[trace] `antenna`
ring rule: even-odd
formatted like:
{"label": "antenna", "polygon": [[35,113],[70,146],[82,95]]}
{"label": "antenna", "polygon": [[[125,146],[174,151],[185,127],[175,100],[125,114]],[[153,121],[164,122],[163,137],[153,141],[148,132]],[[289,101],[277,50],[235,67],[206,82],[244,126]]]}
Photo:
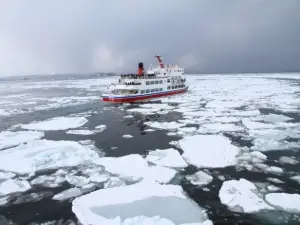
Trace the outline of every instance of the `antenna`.
{"label": "antenna", "polygon": [[154,56],[157,58],[160,66],[160,68],[164,68],[164,64],[161,59],[161,56],[159,55]]}

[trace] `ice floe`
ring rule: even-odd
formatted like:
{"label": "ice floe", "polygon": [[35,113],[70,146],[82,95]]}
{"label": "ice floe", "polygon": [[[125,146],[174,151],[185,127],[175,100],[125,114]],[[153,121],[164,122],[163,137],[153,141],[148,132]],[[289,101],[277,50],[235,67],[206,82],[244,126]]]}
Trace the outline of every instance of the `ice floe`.
{"label": "ice floe", "polygon": [[95,134],[95,132],[90,130],[69,130],[65,133],[69,134],[84,135],[91,135]]}
{"label": "ice floe", "polygon": [[274,183],[281,184],[285,183],[277,178],[267,178],[267,180],[272,182]]}
{"label": "ice floe", "polygon": [[76,197],[82,195],[83,193],[79,188],[75,187],[76,188],[71,188],[67,190],[61,192],[57,194],[52,197],[53,200],[61,201]]}
{"label": "ice floe", "polygon": [[71,141],[61,141],[39,140],[33,140],[26,144],[22,144],[16,147],[9,149],[0,151],[0,169],[5,171],[9,171],[23,174],[30,173],[42,170],[49,169],[72,166],[76,166],[80,164],[97,159],[100,156],[94,151],[89,149],[88,147],[80,145],[79,143]]}
{"label": "ice floe", "polygon": [[65,177],[58,174],[54,174],[56,175],[43,175],[36,178],[30,181],[30,184],[33,186],[42,186],[52,188],[58,187],[63,183],[66,181]]}
{"label": "ice floe", "polygon": [[172,148],[169,148],[169,149],[150,151],[147,156],[146,159],[147,161],[159,166],[169,167],[174,168],[183,168],[188,166],[188,165],[177,150]]}
{"label": "ice floe", "polygon": [[215,123],[213,124],[204,124],[199,128],[197,132],[200,134],[201,133],[212,133],[229,132],[240,132],[244,131],[244,128],[242,127],[237,126],[233,124],[227,123],[229,124],[223,123]]}
{"label": "ice floe", "polygon": [[103,130],[107,129],[107,126],[103,124],[99,125],[95,127],[95,132],[99,133],[105,131]]}
{"label": "ice floe", "polygon": [[271,205],[279,209],[293,213],[300,213],[300,195],[298,194],[279,193],[270,193],[265,196],[265,200]]}
{"label": "ice floe", "polygon": [[202,171],[199,171],[194,174],[192,175],[187,175],[186,178],[188,180],[194,185],[201,186],[206,185],[212,182],[213,178],[213,177]]}
{"label": "ice floe", "polygon": [[82,126],[88,122],[88,120],[86,118],[82,117],[56,117],[51,119],[43,121],[39,121],[28,124],[21,125],[21,126],[23,129],[32,130],[49,131],[47,130],[64,130],[78,128]]}
{"label": "ice floe", "polygon": [[282,164],[290,164],[294,165],[299,163],[299,161],[291,157],[283,156],[279,158],[279,162]]}
{"label": "ice floe", "polygon": [[267,204],[259,193],[255,185],[249,181],[245,179],[241,179],[239,180],[231,180],[223,182],[222,186],[219,192],[219,196],[221,203],[225,205],[232,211],[237,212],[250,213],[257,212],[261,210],[269,210],[274,208]]}
{"label": "ice floe", "polygon": [[128,139],[131,138],[133,138],[133,136],[129,134],[126,134],[121,137]]}
{"label": "ice floe", "polygon": [[187,124],[178,123],[174,121],[170,122],[159,122],[155,121],[153,122],[145,122],[144,124],[151,127],[159,129],[171,130],[175,130],[186,125]]}
{"label": "ice floe", "polygon": [[257,121],[261,121],[273,123],[282,122],[284,122],[292,120],[293,118],[288,117],[283,115],[273,114],[268,114],[266,115],[260,115],[256,117],[253,117],[252,120]]}
{"label": "ice floe", "polygon": [[21,131],[17,132],[5,131],[0,133],[0,150],[12,147],[18,146],[19,144],[28,142],[28,141],[40,139],[44,137],[44,133],[43,132],[35,131]]}
{"label": "ice floe", "polygon": [[[75,214],[81,223],[85,225],[108,224],[112,223],[116,225],[127,224],[162,224],[174,225],[177,224],[193,224],[212,225],[212,222],[208,218],[206,213],[203,209],[199,208],[195,202],[187,197],[180,186],[170,185],[161,185],[153,183],[143,182],[123,187],[119,187],[99,190],[77,198],[72,203],[72,209]],[[173,212],[175,212],[182,212],[179,214]]]}
{"label": "ice floe", "polygon": [[98,183],[102,183],[107,182],[110,178],[109,174],[105,173],[102,174],[98,173],[96,174],[95,174],[90,177],[89,178],[90,181],[93,182]]}
{"label": "ice floe", "polygon": [[135,154],[125,156],[116,158],[112,157],[108,157],[100,158],[94,162],[105,167],[105,170],[111,173],[119,176],[126,181],[131,182],[136,182],[142,180],[142,179],[147,180],[156,181],[162,183],[167,183],[171,181],[176,174],[176,171],[172,169],[158,166],[149,166],[146,160],[142,156]]}
{"label": "ice floe", "polygon": [[91,181],[87,178],[82,176],[79,176],[67,174],[65,177],[67,182],[76,187],[81,187],[89,183]]}
{"label": "ice floe", "polygon": [[163,104],[159,104],[153,103],[155,104],[141,104],[139,108],[135,108],[127,109],[128,112],[135,112],[140,113],[146,115],[151,115],[157,113],[161,114],[165,114],[169,111],[173,109],[174,109],[174,107],[167,104],[161,103]]}
{"label": "ice floe", "polygon": [[0,170],[0,181],[3,180],[5,180],[13,178],[17,175],[16,174],[9,172],[1,172]]}
{"label": "ice floe", "polygon": [[193,165],[197,167],[209,167],[214,168],[231,166],[236,164],[237,160],[236,156],[239,154],[239,150],[236,146],[232,145],[229,139],[221,135],[197,135],[193,136],[187,136],[180,140],[179,139],[179,144],[183,151],[183,157],[188,163]]}
{"label": "ice floe", "polygon": [[28,181],[25,181],[17,179],[9,179],[1,183],[0,184],[0,196],[3,195],[5,195],[17,192],[23,192],[27,191],[31,189],[31,186]]}
{"label": "ice floe", "polygon": [[125,181],[124,181],[121,179],[117,177],[110,177],[108,181],[104,184],[104,188],[112,188],[117,187],[126,186],[126,185]]}

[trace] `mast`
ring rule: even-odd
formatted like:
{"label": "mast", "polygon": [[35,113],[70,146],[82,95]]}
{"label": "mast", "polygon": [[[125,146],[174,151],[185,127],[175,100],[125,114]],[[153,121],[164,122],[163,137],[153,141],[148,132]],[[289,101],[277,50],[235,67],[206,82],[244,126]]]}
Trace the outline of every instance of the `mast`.
{"label": "mast", "polygon": [[157,58],[160,66],[160,68],[164,68],[164,64],[161,59],[161,56],[159,55],[154,56]]}

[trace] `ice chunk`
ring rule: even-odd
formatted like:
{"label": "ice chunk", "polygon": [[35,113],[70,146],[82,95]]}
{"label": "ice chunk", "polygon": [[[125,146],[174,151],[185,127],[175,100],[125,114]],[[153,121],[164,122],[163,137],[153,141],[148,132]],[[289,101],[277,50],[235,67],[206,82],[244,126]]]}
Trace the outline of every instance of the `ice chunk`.
{"label": "ice chunk", "polygon": [[64,130],[78,128],[82,126],[88,122],[89,121],[85,118],[83,117],[56,117],[48,120],[35,122],[33,123],[22,125],[20,126],[24,129],[33,130],[47,131],[50,130]]}
{"label": "ice chunk", "polygon": [[300,195],[298,194],[279,193],[270,193],[265,196],[265,200],[271,205],[279,209],[293,213],[300,213]]}
{"label": "ice chunk", "polygon": [[63,183],[66,181],[65,178],[59,175],[58,176],[52,175],[42,175],[30,181],[30,184],[33,186],[41,186],[53,188],[58,187]]}
{"label": "ice chunk", "polygon": [[109,180],[109,175],[106,173],[102,174],[98,173],[93,175],[89,178],[91,182],[99,183],[103,183]]}
{"label": "ice chunk", "polygon": [[128,134],[124,135],[122,137],[127,139],[132,138],[133,138],[133,136]]}
{"label": "ice chunk", "polygon": [[270,185],[266,188],[270,191],[278,191],[282,189],[273,185]]}
{"label": "ice chunk", "polygon": [[62,192],[59,193],[53,196],[52,199],[55,200],[61,201],[72,198],[82,195],[83,193],[80,189],[75,187],[76,188],[71,188]]}
{"label": "ice chunk", "polygon": [[147,132],[154,132],[156,130],[150,129],[147,129],[143,131]]}
{"label": "ice chunk", "polygon": [[277,127],[277,125],[264,123],[251,121],[250,119],[246,118],[244,119],[242,119],[242,123],[249,129],[251,130],[252,129],[272,129]]}
{"label": "ice chunk", "polygon": [[160,166],[170,167],[177,168],[183,168],[188,166],[187,164],[180,154],[176,149],[170,148],[169,149],[161,150],[150,151],[146,158],[147,161]]}
{"label": "ice chunk", "polygon": [[127,184],[124,181],[117,177],[112,177],[104,184],[104,188],[110,188],[124,186]]}
{"label": "ice chunk", "polygon": [[270,173],[278,174],[283,173],[283,169],[278,167],[272,166],[269,167],[265,170]]}
{"label": "ice chunk", "polygon": [[187,124],[178,123],[174,121],[170,122],[159,122],[155,121],[153,122],[145,122],[144,124],[154,128],[160,129],[171,130],[175,130],[186,125]]}
{"label": "ice chunk", "polygon": [[300,175],[298,175],[290,177],[290,179],[291,179],[300,183]]}
{"label": "ice chunk", "polygon": [[65,133],[69,134],[82,135],[91,135],[95,134],[93,131],[89,130],[69,130]]}
{"label": "ice chunk", "polygon": [[14,172],[23,174],[25,173],[29,173],[47,169],[52,169],[62,167],[76,166],[95,159],[99,158],[97,153],[84,146],[83,146],[76,142],[70,141],[61,141],[39,140],[35,140],[29,142],[7,150],[0,151],[0,169]]}
{"label": "ice chunk", "polygon": [[294,165],[299,163],[300,162],[295,159],[291,157],[283,156],[279,158],[279,162],[283,164],[293,164]]}
{"label": "ice chunk", "polygon": [[160,167],[149,167],[147,162],[142,156],[135,154],[124,156],[119,158],[107,157],[101,158],[96,161],[97,164],[104,166],[107,171],[113,174],[118,175],[123,179],[129,182],[135,182],[139,181],[143,179],[155,181],[165,183],[169,182],[175,175],[176,171],[168,168]]}
{"label": "ice chunk", "polygon": [[284,183],[284,182],[276,178],[267,178],[267,180],[272,182],[280,184]]}
{"label": "ice chunk", "polygon": [[99,125],[95,127],[95,129],[97,133],[102,132],[106,129],[107,129],[107,126],[105,125]]}
{"label": "ice chunk", "polygon": [[210,121],[217,123],[232,123],[239,122],[241,119],[237,117],[233,117],[227,116],[229,117],[218,117],[210,118]]}
{"label": "ice chunk", "polygon": [[208,175],[208,174],[201,171],[196,172],[195,174],[191,175],[187,175],[186,178],[188,180],[194,185],[196,185],[201,186],[206,185],[212,182],[213,178],[212,176]]}
{"label": "ice chunk", "polygon": [[0,150],[12,147],[18,146],[19,144],[28,142],[28,141],[40,139],[44,137],[44,133],[43,132],[33,131],[21,131],[17,132],[5,131],[0,133]]}
{"label": "ice chunk", "polygon": [[128,115],[124,116],[124,118],[133,118],[133,116],[131,115]]}
{"label": "ice chunk", "polygon": [[198,167],[209,167],[214,168],[231,166],[237,163],[236,155],[237,156],[240,150],[236,146],[232,145],[230,140],[224,136],[218,135],[196,135],[194,136],[189,136],[185,137],[178,142],[180,146],[184,152],[183,155],[184,159],[190,164],[194,165]]}
{"label": "ice chunk", "polygon": [[[210,224],[207,215],[203,209],[199,208],[195,202],[187,198],[180,186],[170,185],[161,185],[153,183],[146,183],[142,182],[137,184],[126,186],[99,190],[75,199],[72,204],[72,209],[75,214],[81,223],[85,225],[112,224],[116,225],[127,224],[154,224],[157,220],[161,225],[166,224],[170,225],[177,224]],[[179,214],[173,212],[181,212]]]}
{"label": "ice chunk", "polygon": [[0,181],[3,180],[5,180],[13,178],[17,175],[16,174],[9,172],[1,172],[0,170]]}
{"label": "ice chunk", "polygon": [[260,115],[256,117],[252,118],[252,120],[257,121],[262,121],[274,123],[279,122],[284,122],[294,119],[283,115],[271,114],[267,114],[269,115]]}
{"label": "ice chunk", "polygon": [[214,124],[204,124],[199,128],[198,133],[211,133],[228,132],[239,132],[244,131],[244,129],[233,124],[216,123]]}
{"label": "ice chunk", "polygon": [[181,127],[183,128],[178,128],[178,130],[177,134],[183,136],[187,135],[191,135],[195,133],[197,129],[196,127]]}
{"label": "ice chunk", "polygon": [[85,185],[89,183],[90,181],[89,179],[82,176],[71,175],[67,174],[69,175],[65,175],[67,176],[65,177],[68,182],[69,183],[74,186],[76,187],[80,187]]}
{"label": "ice chunk", "polygon": [[5,195],[17,192],[24,192],[30,189],[31,189],[31,187],[28,181],[25,181],[17,179],[9,179],[1,183],[0,184],[0,196],[3,195]]}
{"label": "ice chunk", "polygon": [[221,203],[227,206],[231,211],[247,213],[251,213],[266,209],[274,209],[266,203],[258,193],[258,191],[255,185],[249,181],[245,179],[241,179],[239,180],[232,180],[223,182],[222,186],[219,192],[219,196]]}

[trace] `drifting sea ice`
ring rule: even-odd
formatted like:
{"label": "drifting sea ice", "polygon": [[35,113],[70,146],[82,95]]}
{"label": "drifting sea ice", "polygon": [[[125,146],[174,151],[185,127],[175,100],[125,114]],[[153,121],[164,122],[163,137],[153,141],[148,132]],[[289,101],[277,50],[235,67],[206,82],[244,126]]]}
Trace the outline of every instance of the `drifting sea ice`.
{"label": "drifting sea ice", "polygon": [[237,212],[250,213],[257,212],[261,210],[274,209],[274,208],[266,203],[260,195],[255,185],[249,181],[245,179],[238,180],[231,180],[223,182],[222,186],[219,192],[219,196],[221,203],[225,205],[232,211]]}
{"label": "drifting sea ice", "polygon": [[[127,186],[99,190],[75,199],[72,204],[72,210],[83,225],[110,224],[119,225],[132,224],[130,225],[147,224],[159,224],[163,225],[186,224],[212,225],[212,222],[208,218],[206,213],[203,209],[199,208],[195,202],[187,197],[180,186],[170,185],[162,185],[155,183],[141,182],[136,184]],[[175,212],[182,212],[180,213],[173,213]]]}
{"label": "drifting sea ice", "polygon": [[150,151],[147,156],[146,159],[147,161],[159,166],[169,167],[174,168],[183,168],[188,166],[188,165],[177,150],[172,148],[169,148],[169,149]]}
{"label": "drifting sea ice", "polygon": [[121,137],[128,139],[131,138],[133,138],[133,136],[129,134],[126,134]]}
{"label": "drifting sea ice", "polygon": [[39,121],[28,124],[21,125],[21,126],[23,129],[32,130],[49,131],[47,130],[64,130],[78,128],[82,126],[88,122],[88,120],[86,118],[82,117],[56,117],[51,119],[43,121]]}
{"label": "drifting sea ice", "polygon": [[270,193],[265,196],[265,200],[271,205],[279,209],[293,213],[300,213],[300,195],[298,194],[279,193]]}
{"label": "drifting sea ice", "polygon": [[119,176],[126,181],[131,182],[135,182],[139,181],[143,179],[146,180],[156,181],[162,183],[168,183],[176,175],[176,171],[172,169],[164,167],[156,166],[149,166],[146,160],[141,156],[137,154],[133,154],[125,156],[115,158],[113,157],[106,157],[100,158],[94,162],[97,164],[104,166],[106,171]]}
{"label": "drifting sea ice", "polygon": [[202,171],[199,171],[194,174],[192,175],[187,175],[186,178],[188,180],[194,185],[203,186],[208,184],[212,182],[213,178],[213,177]]}
{"label": "drifting sea ice", "polygon": [[178,123],[174,121],[170,122],[159,122],[156,121],[152,122],[145,122],[144,124],[153,128],[169,130],[175,130],[186,125],[187,124]]}
{"label": "drifting sea ice", "polygon": [[21,174],[32,173],[42,170],[51,169],[62,167],[76,166],[80,164],[84,164],[86,162],[95,160],[99,158],[98,154],[94,151],[85,146],[83,146],[76,142],[70,141],[61,141],[39,140],[35,140],[29,142],[7,150],[0,151],[0,169],[6,171],[16,172]]}
{"label": "drifting sea ice", "polygon": [[229,139],[221,135],[197,135],[193,136],[187,136],[180,140],[179,139],[179,144],[183,151],[183,157],[188,163],[193,165],[197,167],[206,167],[215,168],[231,166],[236,164],[238,159],[235,157],[239,154],[239,150],[236,146],[232,145]]}
{"label": "drifting sea ice", "polygon": [[5,195],[17,192],[24,192],[30,189],[31,189],[31,187],[28,181],[26,181],[15,179],[9,179],[1,183],[0,184],[0,196],[3,195]]}
{"label": "drifting sea ice", "polygon": [[227,123],[215,123],[213,124],[204,124],[198,129],[197,133],[201,134],[202,133],[213,133],[230,132],[241,132],[245,130],[241,127],[237,126],[233,124]]}
{"label": "drifting sea ice", "polygon": [[28,142],[28,141],[40,139],[44,137],[44,133],[43,132],[35,131],[19,131],[17,132],[5,131],[0,133],[0,150],[17,146],[22,143]]}

